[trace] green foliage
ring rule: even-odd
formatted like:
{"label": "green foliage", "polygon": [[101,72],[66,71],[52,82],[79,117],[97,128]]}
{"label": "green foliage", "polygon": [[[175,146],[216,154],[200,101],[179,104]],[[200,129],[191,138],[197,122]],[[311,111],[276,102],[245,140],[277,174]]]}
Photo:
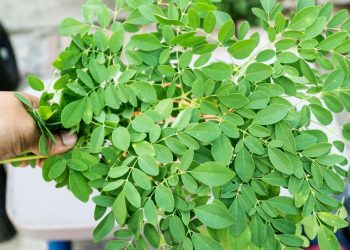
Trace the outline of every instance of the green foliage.
{"label": "green foliage", "polygon": [[[350,111],[349,31],[350,25],[343,11],[332,16],[332,5],[315,6],[315,1],[299,1],[296,12],[289,18],[283,14],[281,5],[272,0],[261,0],[262,8],[253,9],[269,36],[270,43],[261,47],[259,33],[249,35],[249,22],[243,22],[237,29],[230,16],[217,10],[214,1],[171,0],[158,5],[154,0],[115,0],[115,10],[110,10],[99,0],[88,0],[83,9],[84,23],[68,17],[60,26],[61,34],[71,36],[72,41],[53,64],[60,74],[53,91],[43,91],[39,109],[34,109],[22,95],[16,95],[26,106],[43,132],[39,147],[44,155],[48,139],[54,139],[51,133],[64,128],[79,135],[78,142],[72,151],[60,156],[51,157],[44,163],[43,174],[46,181],[54,180],[58,187],[66,187],[81,201],[86,202],[92,193],[98,195],[92,199],[96,205],[95,219],[100,221],[94,232],[94,241],[101,241],[114,230],[115,239],[107,244],[107,249],[145,249],[150,248],[193,249],[300,249],[308,246],[308,239],[301,234],[303,228],[308,238],[313,239],[318,235],[321,249],[340,249],[333,232],[347,225],[341,203],[332,197],[343,192],[346,173],[342,168],[348,161],[336,152],[344,150],[345,140],[332,143],[321,129],[310,129],[310,124],[317,123],[321,128],[333,122],[333,115],[344,110]],[[218,49],[232,59],[229,63],[215,60],[213,53]],[[35,90],[42,91],[44,87],[39,79],[30,75],[29,83]],[[139,33],[141,26],[154,24],[154,33]],[[345,139],[350,141],[350,124],[344,124],[342,131]],[[117,21],[121,10],[130,14],[124,22]],[[289,97],[300,99],[296,106]]]}

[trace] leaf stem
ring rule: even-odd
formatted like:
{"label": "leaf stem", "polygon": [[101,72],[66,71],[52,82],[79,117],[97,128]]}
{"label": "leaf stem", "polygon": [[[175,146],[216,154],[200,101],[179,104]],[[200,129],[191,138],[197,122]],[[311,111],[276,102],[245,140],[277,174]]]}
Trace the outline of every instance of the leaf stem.
{"label": "leaf stem", "polygon": [[29,156],[22,156],[18,157],[5,160],[1,161],[0,160],[0,164],[8,164],[12,163],[17,162],[29,161],[34,160],[46,159],[49,157],[47,156],[42,156],[33,155]]}

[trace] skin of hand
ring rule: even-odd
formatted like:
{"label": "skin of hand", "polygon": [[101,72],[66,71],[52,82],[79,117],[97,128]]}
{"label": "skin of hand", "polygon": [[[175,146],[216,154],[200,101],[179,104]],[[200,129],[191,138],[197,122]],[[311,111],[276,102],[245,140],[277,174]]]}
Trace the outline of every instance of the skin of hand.
{"label": "skin of hand", "polygon": [[[22,152],[27,151],[31,152],[37,155],[41,155],[39,153],[38,144],[40,135],[40,131],[32,117],[28,114],[20,101],[14,96],[14,92],[0,92],[0,160],[3,160],[14,157]],[[77,140],[77,134],[69,134],[67,131],[63,131],[54,135],[58,143],[49,142],[49,155],[54,155],[61,154],[71,149],[75,144]],[[39,101],[36,97],[23,93],[19,93],[28,99],[32,104],[35,109],[38,105]],[[21,165],[26,165],[29,163],[25,162]]]}

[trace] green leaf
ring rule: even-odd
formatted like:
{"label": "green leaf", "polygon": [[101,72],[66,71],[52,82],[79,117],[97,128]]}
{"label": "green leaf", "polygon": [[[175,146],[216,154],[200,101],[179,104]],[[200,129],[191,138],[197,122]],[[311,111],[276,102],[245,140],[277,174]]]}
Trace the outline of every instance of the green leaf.
{"label": "green leaf", "polygon": [[82,119],[84,111],[84,103],[82,100],[78,100],[68,104],[64,108],[61,115],[61,119],[63,127],[67,128],[71,128],[78,125]]}
{"label": "green leaf", "polygon": [[208,65],[202,68],[202,71],[209,77],[215,80],[220,81],[231,78],[231,77],[233,73],[233,68],[227,64],[225,63],[219,62]]}
{"label": "green leaf", "polygon": [[288,197],[280,196],[275,196],[277,197],[270,198],[268,201],[268,203],[274,207],[282,212],[287,213],[285,214],[295,215],[301,212],[296,208],[294,204],[294,200],[292,198]]}
{"label": "green leaf", "polygon": [[249,227],[244,228],[246,229],[240,234],[241,235],[235,236],[230,233],[230,230],[227,230],[227,241],[228,239],[229,250],[244,249],[249,249],[249,245],[251,244],[251,232]]}
{"label": "green leaf", "polygon": [[157,94],[153,86],[150,84],[146,82],[135,82],[130,86],[133,90],[136,95],[140,100],[144,102],[151,103],[155,102],[157,99]]}
{"label": "green leaf", "polygon": [[234,223],[234,219],[233,218],[230,214],[227,209],[217,204],[207,204],[209,205],[204,205],[196,207],[194,210],[194,212],[196,216],[202,223],[208,227],[216,229],[222,229],[226,228]]}
{"label": "green leaf", "polygon": [[155,154],[154,148],[153,147],[151,143],[144,141],[140,141],[142,142],[135,143],[132,145],[135,151],[138,156],[154,156]]}
{"label": "green leaf", "polygon": [[337,164],[339,164],[347,160],[346,159],[346,158],[342,156],[338,155],[333,155],[333,154],[331,155],[325,155],[317,158],[316,161],[320,164],[326,166],[333,166]]}
{"label": "green leaf", "polygon": [[306,28],[313,24],[317,18],[320,11],[320,7],[318,6],[310,6],[312,7],[307,7],[298,12],[292,19],[288,27],[289,29],[294,30],[301,30]]}
{"label": "green leaf", "polygon": [[242,40],[243,39],[244,39],[248,32],[250,28],[250,25],[248,21],[242,21],[240,25],[237,34],[238,32],[238,39]]}
{"label": "green leaf", "polygon": [[200,141],[205,142],[212,142],[219,138],[221,134],[221,131],[217,124],[211,123],[213,122],[210,122],[206,123],[201,123],[194,126],[184,131],[191,136]]}
{"label": "green leaf", "polygon": [[225,135],[221,135],[213,144],[211,149],[212,155],[215,161],[219,162],[225,165],[227,165],[231,162],[233,154],[233,148],[230,141]]}
{"label": "green leaf", "polygon": [[170,65],[162,65],[158,66],[158,69],[160,73],[166,77],[173,77],[175,73],[175,72],[174,68]]}
{"label": "green leaf", "polygon": [[319,218],[324,222],[329,225],[336,228],[344,228],[348,226],[348,222],[336,215],[326,212],[318,212],[317,214],[318,218]]}
{"label": "green leaf", "polygon": [[122,47],[123,46],[124,38],[124,32],[121,30],[120,30],[113,33],[109,40],[109,47],[112,53],[118,53]]}
{"label": "green leaf", "polygon": [[67,36],[71,36],[71,35],[80,31],[85,27],[85,25],[79,21],[73,18],[67,18],[63,20],[59,26],[59,31],[62,35]]}
{"label": "green leaf", "polygon": [[18,93],[14,93],[14,96],[23,104],[27,106],[28,106],[28,107],[33,109],[33,105],[32,105],[31,101],[30,101],[25,97],[22,95]]}
{"label": "green leaf", "polygon": [[305,39],[309,39],[314,38],[321,34],[323,31],[327,24],[327,18],[325,17],[318,17],[314,23],[306,29],[305,34]]}
{"label": "green leaf", "polygon": [[293,154],[296,154],[296,146],[294,136],[291,129],[290,125],[287,122],[283,121],[279,121],[275,126],[275,131],[276,139],[282,141],[284,145],[283,146],[284,149],[289,152]]}
{"label": "green leaf", "polygon": [[156,161],[152,156],[144,155],[139,158],[139,162],[138,163],[141,169],[146,173],[153,176],[157,176],[159,173],[159,169],[158,165]]}
{"label": "green leaf", "polygon": [[97,226],[94,230],[93,234],[93,238],[95,242],[98,242],[102,240],[107,237],[109,233],[113,230],[115,223],[114,215],[111,211]]}
{"label": "green leaf", "polygon": [[211,237],[207,236],[203,234],[197,233],[195,233],[192,235],[192,239],[193,245],[195,249],[206,250],[214,250],[212,249],[219,250],[223,250],[222,246],[215,240]]}
{"label": "green leaf", "polygon": [[250,223],[250,229],[252,234],[251,241],[256,245],[261,247],[265,241],[266,237],[266,226],[265,224],[260,217],[256,214],[252,217],[252,219]]}
{"label": "green leaf", "polygon": [[216,17],[214,13],[212,12],[210,12],[204,19],[203,27],[205,32],[208,33],[212,33],[215,27],[216,23]]}
{"label": "green leaf", "polygon": [[129,242],[128,241],[120,240],[112,240],[108,242],[107,242],[106,246],[105,246],[107,250],[115,250],[124,249],[128,246]]}
{"label": "green leaf", "polygon": [[159,102],[154,109],[154,111],[155,111],[161,115],[164,119],[166,119],[170,117],[173,110],[173,101],[170,99],[164,99]]}
{"label": "green leaf", "polygon": [[321,250],[325,250],[329,249],[340,250],[341,248],[337,239],[332,231],[326,227],[322,225],[319,227],[318,234],[318,243],[320,247]]}
{"label": "green leaf", "polygon": [[137,34],[139,35],[135,35],[132,37],[130,42],[135,45],[135,46],[141,50],[146,51],[153,51],[161,48],[162,46],[162,45],[160,41],[157,37],[152,34]]}
{"label": "green leaf", "polygon": [[120,193],[116,199],[115,200],[113,204],[112,210],[115,218],[119,225],[119,226],[123,226],[125,223],[127,215],[127,211],[125,199],[125,194],[124,192],[120,192]]}
{"label": "green leaf", "polygon": [[299,11],[306,7],[316,6],[315,5],[315,0],[298,0],[297,7],[297,11]]}
{"label": "green leaf", "polygon": [[[244,209],[245,205],[251,206],[243,202],[246,200],[241,197],[243,196],[237,196],[237,197],[233,202],[229,208],[230,213],[233,217],[235,221],[234,226],[229,227],[229,231],[232,235],[237,236],[241,234],[247,226],[248,223],[246,213]],[[245,187],[244,190],[248,190]]]}
{"label": "green leaf", "polygon": [[254,124],[263,125],[269,125],[274,124],[280,121],[286,117],[289,111],[290,107],[286,105],[280,104],[272,104],[259,111],[253,121]]}
{"label": "green leaf", "polygon": [[69,185],[70,189],[76,198],[85,203],[89,200],[89,197],[92,192],[92,190],[88,184],[87,180],[85,178],[81,173],[73,171],[70,171],[69,178]]}
{"label": "green leaf", "polygon": [[189,168],[193,161],[194,155],[194,150],[190,149],[188,149],[183,155],[181,159],[181,169],[183,170],[187,170]]}
{"label": "green leaf", "polygon": [[348,37],[348,32],[342,31],[344,32],[338,32],[329,36],[321,42],[320,43],[318,47],[320,50],[329,51],[334,49],[342,44],[344,40]]}
{"label": "green leaf", "polygon": [[290,64],[298,61],[299,59],[299,57],[295,54],[292,52],[288,52],[288,51],[286,52],[282,52],[277,54],[277,60],[281,63],[286,64]]}
{"label": "green leaf", "polygon": [[77,72],[77,74],[79,78],[85,85],[91,89],[95,88],[94,87],[94,84],[91,78],[88,73],[82,70],[78,69]]}
{"label": "green leaf", "polygon": [[264,182],[274,186],[287,186],[287,182],[284,178],[280,172],[274,171],[264,176],[262,179]]}
{"label": "green leaf", "polygon": [[248,130],[250,134],[256,137],[269,137],[267,136],[271,135],[271,131],[268,129],[264,127],[259,125],[254,124],[250,126]]}
{"label": "green leaf", "polygon": [[232,94],[218,97],[220,98],[219,99],[222,103],[228,107],[236,109],[239,109],[245,106],[249,103],[249,99],[245,96],[241,94],[235,93]]}
{"label": "green leaf", "polygon": [[166,146],[175,154],[178,155],[183,155],[186,151],[187,150],[186,146],[183,145],[178,139],[174,138],[166,138],[165,141]]}
{"label": "green leaf", "polygon": [[192,109],[188,108],[186,109],[185,109],[180,112],[172,125],[172,127],[177,129],[177,131],[181,131],[187,127],[191,119],[192,115]]}
{"label": "green leaf", "polygon": [[66,162],[68,166],[72,169],[76,171],[83,172],[87,170],[88,170],[89,167],[86,164],[86,163],[81,160],[75,159],[68,159],[67,162]]}
{"label": "green leaf", "polygon": [[275,45],[275,46],[278,51],[282,51],[287,50],[291,48],[296,45],[296,40],[294,39],[287,38],[289,39],[282,39],[276,42]]}
{"label": "green leaf", "polygon": [[154,125],[154,123],[152,119],[144,115],[140,116],[137,116],[132,122],[132,127],[135,131],[140,132],[149,132],[150,130]]}
{"label": "green leaf", "polygon": [[167,212],[172,212],[174,209],[175,204],[174,197],[170,189],[164,185],[161,185],[157,187],[155,193],[155,199],[158,206],[162,209]]}
{"label": "green leaf", "polygon": [[63,174],[66,169],[66,162],[62,160],[61,160],[57,162],[51,167],[48,175],[50,179],[55,179],[59,177]]}
{"label": "green leaf", "polygon": [[330,28],[334,28],[339,25],[343,23],[348,17],[348,11],[347,9],[343,9],[339,11],[329,20],[328,27]]}
{"label": "green leaf", "polygon": [[183,223],[179,217],[175,215],[176,216],[172,216],[169,221],[169,225],[170,231],[176,241],[181,243],[185,239],[186,235],[185,229]]}
{"label": "green leaf", "polygon": [[345,139],[350,141],[350,123],[348,123],[344,125],[343,128],[342,132]]}
{"label": "green leaf", "polygon": [[220,129],[222,130],[225,135],[231,138],[238,138],[239,136],[239,131],[236,125],[231,121],[223,121],[220,125]]}
{"label": "green leaf", "polygon": [[88,67],[91,74],[94,79],[97,83],[101,83],[105,81],[106,81],[107,77],[107,70],[105,66],[100,64],[95,60],[90,60]]}
{"label": "green leaf", "polygon": [[308,147],[303,151],[302,150],[302,154],[306,156],[307,157],[311,157],[313,158],[321,156],[329,153],[331,149],[332,145],[328,143],[315,143],[317,144],[313,144]]}
{"label": "green leaf", "polygon": [[108,27],[111,21],[111,15],[109,10],[107,6],[103,5],[99,5],[101,6],[97,9],[97,19],[101,27],[105,28]]}
{"label": "green leaf", "polygon": [[112,178],[118,178],[124,175],[128,172],[129,172],[130,168],[126,166],[119,166],[111,168],[110,169],[108,173],[108,176]]}
{"label": "green leaf", "polygon": [[249,102],[247,106],[245,107],[252,109],[261,109],[265,108],[268,104],[270,100],[270,97],[266,94],[263,92],[259,91],[255,91],[247,98],[249,98]]}
{"label": "green leaf", "polygon": [[193,56],[192,52],[188,51],[186,52],[185,52],[180,56],[179,60],[179,64],[182,69],[187,69],[190,64],[192,60]]}
{"label": "green leaf", "polygon": [[157,209],[154,203],[150,198],[145,204],[144,209],[144,213],[145,217],[148,221],[150,223],[155,226],[158,225],[158,214]]}
{"label": "green leaf", "polygon": [[343,111],[344,110],[344,106],[343,105],[340,101],[339,98],[332,94],[324,94],[323,97],[322,97],[326,105],[329,110],[335,113],[339,113]]}
{"label": "green leaf", "polygon": [[310,104],[309,106],[312,112],[320,123],[324,125],[328,125],[333,122],[333,117],[330,111],[329,111],[321,106],[317,104]]}
{"label": "green leaf", "polygon": [[235,177],[235,173],[227,167],[226,167],[220,163],[214,162],[207,162],[197,167],[190,172],[193,177],[203,183],[209,186],[214,187],[223,185],[228,182],[234,177]]}
{"label": "green leaf", "polygon": [[144,234],[146,238],[150,244],[150,245],[156,249],[160,248],[159,247],[160,242],[160,238],[159,234],[157,230],[154,226],[150,224],[146,224],[144,228]]}
{"label": "green leaf", "polygon": [[251,180],[254,174],[255,166],[254,160],[253,159],[248,150],[244,147],[238,153],[235,160],[234,164],[236,172],[238,176],[243,182],[247,182]]}
{"label": "green leaf", "polygon": [[218,40],[223,43],[224,43],[230,40],[234,36],[235,30],[235,25],[233,21],[233,20],[229,19],[231,20],[225,21],[227,22],[223,24],[219,31],[218,36]]}
{"label": "green leaf", "polygon": [[103,147],[105,133],[104,128],[105,127],[98,127],[92,132],[91,137],[91,150],[96,153],[101,151],[102,145]]}
{"label": "green leaf", "polygon": [[143,172],[138,169],[134,168],[132,172],[132,176],[136,184],[140,187],[146,190],[150,190],[151,188],[151,182],[148,176]]}
{"label": "green leaf", "polygon": [[246,40],[238,41],[231,46],[228,50],[233,57],[237,59],[244,59],[251,55],[251,54],[257,46],[257,41],[254,39],[250,39]]}
{"label": "green leaf", "polygon": [[344,191],[345,187],[344,181],[342,179],[339,175],[332,170],[330,170],[326,168],[322,169],[324,179],[327,185],[333,190],[340,193]]}
{"label": "green leaf", "polygon": [[93,37],[98,49],[103,52],[107,50],[108,46],[108,41],[106,36],[104,32],[100,31],[96,31],[98,32],[94,33]]}
{"label": "green leaf", "polygon": [[130,147],[130,136],[129,132],[126,128],[122,127],[119,127],[114,130],[113,129],[112,137],[112,141],[114,146],[119,149],[125,151]]}
{"label": "green leaf", "polygon": [[271,162],[274,167],[279,171],[288,175],[294,174],[293,173],[293,167],[292,163],[289,158],[288,158],[284,152],[276,148],[269,148],[268,151],[268,155]]}
{"label": "green leaf", "polygon": [[270,14],[271,10],[272,10],[276,3],[276,0],[260,0],[260,1],[262,5],[262,6],[267,14]]}
{"label": "green leaf", "polygon": [[149,139],[151,143],[153,143],[157,142],[157,141],[161,135],[162,131],[161,127],[158,125],[154,125],[149,132]]}
{"label": "green leaf", "polygon": [[48,153],[48,149],[47,140],[46,136],[42,134],[39,139],[39,153],[42,155],[47,155]]}
{"label": "green leaf", "polygon": [[345,73],[343,70],[339,69],[338,69],[329,74],[326,79],[323,87],[324,91],[332,91],[337,89],[341,87],[345,79]]}
{"label": "green leaf", "polygon": [[289,234],[280,234],[282,235],[278,235],[278,239],[283,243],[289,246],[296,247],[301,247],[303,245],[304,241],[300,236]]}
{"label": "green leaf", "polygon": [[246,71],[246,79],[250,81],[259,82],[265,80],[270,77],[273,73],[273,68],[272,70],[271,66],[262,63],[256,62],[258,63],[253,63],[249,65]]}
{"label": "green leaf", "polygon": [[181,21],[172,19],[169,19],[165,17],[155,14],[153,14],[159,22],[160,23],[165,25],[169,25],[184,26],[184,25]]}
{"label": "green leaf", "polygon": [[138,191],[130,181],[126,181],[124,188],[125,196],[126,198],[134,207],[139,208],[141,205],[141,197]]}
{"label": "green leaf", "polygon": [[260,52],[257,56],[256,60],[259,62],[265,62],[271,60],[276,54],[277,53],[273,50],[267,49],[268,50],[264,50]]}
{"label": "green leaf", "polygon": [[262,144],[259,139],[256,138],[250,135],[244,138],[243,141],[248,150],[252,153],[259,155],[263,155],[265,152],[265,150]]}
{"label": "green leaf", "polygon": [[43,82],[37,77],[32,75],[29,75],[27,79],[30,86],[33,90],[39,91],[43,91],[45,87]]}
{"label": "green leaf", "polygon": [[321,166],[316,162],[313,162],[311,165],[311,171],[313,179],[314,180],[317,187],[321,188],[323,185],[323,178]]}

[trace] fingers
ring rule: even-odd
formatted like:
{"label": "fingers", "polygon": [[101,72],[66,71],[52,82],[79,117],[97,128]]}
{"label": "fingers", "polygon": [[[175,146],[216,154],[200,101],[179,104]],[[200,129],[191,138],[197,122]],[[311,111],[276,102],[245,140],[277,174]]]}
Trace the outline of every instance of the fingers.
{"label": "fingers", "polygon": [[24,168],[28,166],[29,164],[29,162],[27,161],[23,161],[20,165],[21,168]]}
{"label": "fingers", "polygon": [[38,165],[41,169],[42,168],[44,163],[44,159],[41,159],[37,161],[37,167]]}
{"label": "fingers", "polygon": [[69,134],[68,132],[64,131],[62,132],[54,135],[57,142],[56,143],[52,142],[50,142],[49,149],[49,155],[55,155],[62,154],[68,151],[72,148],[73,148],[77,141],[77,135],[75,134]]}

